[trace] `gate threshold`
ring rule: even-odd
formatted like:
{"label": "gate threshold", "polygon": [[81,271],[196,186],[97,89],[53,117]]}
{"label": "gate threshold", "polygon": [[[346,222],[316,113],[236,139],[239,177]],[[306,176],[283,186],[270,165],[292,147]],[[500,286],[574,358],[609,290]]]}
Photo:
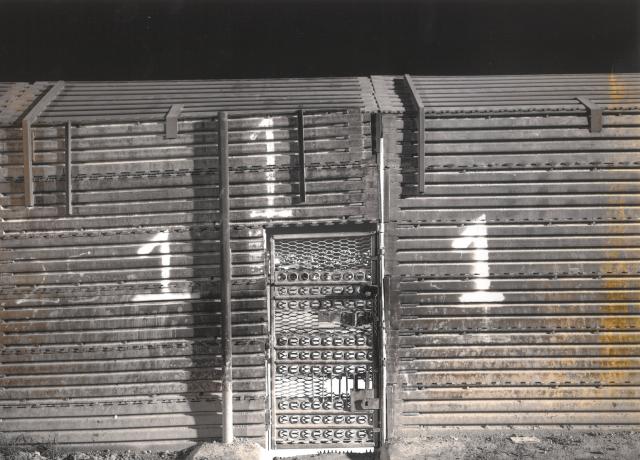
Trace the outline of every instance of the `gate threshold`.
{"label": "gate threshold", "polygon": [[336,448],[303,448],[299,449],[291,448],[279,448],[267,451],[267,459],[283,458],[290,457],[307,456],[332,453],[373,453],[375,448],[371,446],[371,447]]}

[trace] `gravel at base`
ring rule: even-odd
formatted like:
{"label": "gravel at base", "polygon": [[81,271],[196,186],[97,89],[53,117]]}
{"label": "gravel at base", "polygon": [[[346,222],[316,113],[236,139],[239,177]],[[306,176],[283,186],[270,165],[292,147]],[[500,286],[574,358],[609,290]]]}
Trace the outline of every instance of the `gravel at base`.
{"label": "gravel at base", "polygon": [[[397,440],[382,454],[391,460],[491,460],[536,459],[585,460],[589,459],[640,460],[640,432],[628,431],[579,431],[565,430],[489,431],[472,432],[460,431],[432,435],[427,430],[417,439]],[[208,443],[197,447],[178,452],[124,451],[110,451],[64,452],[58,446],[50,445],[25,448],[9,445],[0,446],[0,460],[185,460],[197,450],[201,458],[211,460],[252,460],[253,455],[259,456],[259,448],[253,449],[246,443],[238,443],[231,446],[225,446],[215,443]],[[374,460],[374,454],[321,454],[302,457],[286,457],[291,460]]]}

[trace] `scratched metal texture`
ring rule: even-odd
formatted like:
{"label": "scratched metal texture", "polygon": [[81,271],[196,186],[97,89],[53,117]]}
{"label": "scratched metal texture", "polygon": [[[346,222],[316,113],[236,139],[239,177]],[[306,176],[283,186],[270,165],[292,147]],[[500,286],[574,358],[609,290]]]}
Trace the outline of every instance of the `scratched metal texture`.
{"label": "scratched metal texture", "polygon": [[[559,427],[564,425],[637,428],[640,424],[640,141],[640,75],[595,75],[589,76],[457,77],[412,77],[425,105],[425,194],[417,195],[416,119],[410,97],[402,77],[373,77],[377,98],[385,114],[385,140],[390,188],[387,269],[392,276],[390,346],[388,352],[392,401],[389,421],[394,435],[414,436],[426,430],[461,428],[536,426]],[[572,98],[585,95],[604,107],[604,127],[600,133],[590,133],[586,110]]]}
{"label": "scratched metal texture", "polygon": [[[36,123],[34,165],[35,207],[24,208],[21,130],[16,127],[0,128],[0,201],[1,208],[0,293],[0,431],[9,437],[21,434],[34,441],[54,440],[61,445],[122,446],[178,448],[221,437],[221,370],[219,280],[219,228],[217,122],[215,116],[181,118],[177,139],[164,139],[165,124],[152,113],[150,117],[116,113],[99,120],[93,119],[100,107],[92,107],[86,123],[80,115],[42,118]],[[264,232],[268,226],[370,222],[376,219],[375,166],[371,151],[370,116],[359,109],[305,110],[307,202],[298,202],[297,112],[273,114],[256,108],[253,114],[229,115],[229,135],[233,269],[232,301],[234,348],[234,434],[263,443],[267,392],[265,362],[267,327]],[[64,121],[74,119],[72,130],[73,216],[66,216]],[[337,107],[340,96],[325,101]],[[342,104],[352,108],[351,99]]]}

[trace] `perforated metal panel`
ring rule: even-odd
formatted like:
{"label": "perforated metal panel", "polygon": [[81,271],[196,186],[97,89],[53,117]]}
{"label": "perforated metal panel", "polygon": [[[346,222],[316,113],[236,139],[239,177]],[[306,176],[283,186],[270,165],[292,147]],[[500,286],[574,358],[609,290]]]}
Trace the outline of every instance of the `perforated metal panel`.
{"label": "perforated metal panel", "polygon": [[323,445],[373,445],[376,440],[378,419],[377,400],[378,394],[377,344],[378,304],[374,238],[372,234],[346,234],[335,236],[319,235],[297,236],[283,235],[274,237],[271,242],[272,318],[273,335],[272,372],[274,440],[277,447],[297,447]]}

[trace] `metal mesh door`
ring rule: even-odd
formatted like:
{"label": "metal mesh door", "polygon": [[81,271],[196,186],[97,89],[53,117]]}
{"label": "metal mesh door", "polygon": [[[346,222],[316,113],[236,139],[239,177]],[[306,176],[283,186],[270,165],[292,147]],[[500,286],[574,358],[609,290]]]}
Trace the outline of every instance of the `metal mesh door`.
{"label": "metal mesh door", "polygon": [[277,447],[296,447],[326,445],[339,446],[374,445],[377,422],[378,375],[376,350],[377,336],[377,280],[374,253],[374,234],[344,234],[339,235],[279,236],[272,239],[271,260],[273,348],[272,352],[275,440]]}

